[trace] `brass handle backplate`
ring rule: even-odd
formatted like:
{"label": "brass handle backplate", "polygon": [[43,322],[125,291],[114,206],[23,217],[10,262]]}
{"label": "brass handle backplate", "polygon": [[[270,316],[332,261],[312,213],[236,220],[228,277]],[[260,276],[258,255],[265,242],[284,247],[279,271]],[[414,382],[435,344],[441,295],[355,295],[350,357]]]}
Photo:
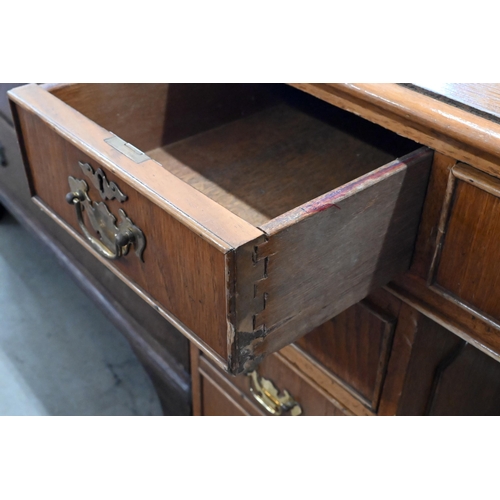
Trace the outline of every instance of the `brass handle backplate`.
{"label": "brass handle backplate", "polygon": [[[66,196],[67,202],[75,206],[79,226],[87,240],[94,250],[107,259],[115,260],[127,254],[133,244],[137,257],[143,261],[143,253],[146,242],[143,232],[128,218],[124,210],[119,209],[120,222],[116,225],[116,217],[111,213],[104,202],[93,202],[88,195],[88,186],[85,180],[75,178],[71,176],[67,179],[71,190]],[[99,234],[100,240],[92,235],[87,228],[83,215],[84,210],[94,231]],[[94,173],[89,164],[79,163],[86,174],[89,169]],[[110,185],[104,177],[105,185]],[[98,175],[104,175],[101,170]]]}
{"label": "brass handle backplate", "polygon": [[297,416],[302,414],[302,408],[289,393],[287,390],[283,390],[281,395],[279,390],[275,386],[273,382],[259,375],[256,370],[254,370],[248,374],[250,381],[250,389],[255,400],[271,414],[278,416],[288,411],[293,416]]}

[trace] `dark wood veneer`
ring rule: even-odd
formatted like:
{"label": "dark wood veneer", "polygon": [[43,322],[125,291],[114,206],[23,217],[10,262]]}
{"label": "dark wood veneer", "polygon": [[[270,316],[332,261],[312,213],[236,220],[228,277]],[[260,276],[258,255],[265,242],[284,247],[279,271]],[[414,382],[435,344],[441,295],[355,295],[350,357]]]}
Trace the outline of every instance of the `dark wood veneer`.
{"label": "dark wood veneer", "polygon": [[347,385],[360,395],[362,399],[372,410],[377,411],[381,391],[385,378],[390,351],[392,347],[392,339],[396,322],[396,316],[392,316],[372,303],[368,298],[343,312],[297,341],[297,345],[316,359],[326,368],[338,377]]}

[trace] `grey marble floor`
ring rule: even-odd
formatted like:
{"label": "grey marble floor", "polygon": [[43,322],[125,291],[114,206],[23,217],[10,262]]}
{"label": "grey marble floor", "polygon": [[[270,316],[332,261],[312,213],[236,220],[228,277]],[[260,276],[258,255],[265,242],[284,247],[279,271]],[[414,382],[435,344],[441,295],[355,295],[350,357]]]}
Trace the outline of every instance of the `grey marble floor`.
{"label": "grey marble floor", "polygon": [[161,415],[161,407],[150,380],[120,333],[85,295],[36,238],[27,232],[8,214],[0,222],[0,415]]}

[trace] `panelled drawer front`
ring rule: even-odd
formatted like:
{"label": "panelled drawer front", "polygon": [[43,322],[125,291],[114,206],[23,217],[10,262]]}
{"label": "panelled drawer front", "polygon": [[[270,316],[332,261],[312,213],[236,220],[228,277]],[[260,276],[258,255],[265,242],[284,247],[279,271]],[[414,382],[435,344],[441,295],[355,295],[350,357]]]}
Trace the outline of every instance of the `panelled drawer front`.
{"label": "panelled drawer front", "polygon": [[444,209],[449,215],[437,252],[433,272],[433,283],[445,291],[460,299],[480,312],[500,323],[500,303],[498,299],[498,291],[500,284],[500,249],[498,243],[500,239],[500,181],[463,164],[458,164],[450,172],[450,184],[453,190],[448,202]]}
{"label": "panelled drawer front", "polygon": [[332,374],[365,405],[376,413],[387,369],[400,304],[399,300],[383,290],[379,291],[343,312],[306,335],[297,342],[297,346],[315,360],[325,369]]}
{"label": "panelled drawer front", "polygon": [[259,398],[251,376],[240,375],[236,377],[229,377],[215,367],[202,356],[200,359],[199,370],[201,378],[201,401],[202,415],[244,415],[291,416],[294,412],[304,416],[336,416],[351,415],[352,413],[324,391],[313,381],[309,379],[277,352],[266,358],[256,370],[262,383],[272,384],[282,399],[286,390],[296,404],[292,409],[280,409],[278,403],[271,404]]}
{"label": "panelled drawer front", "polygon": [[[140,127],[164,126],[165,117],[148,117],[155,112],[155,95],[169,110],[168,96],[194,97],[178,86],[164,92],[160,86],[117,85],[118,104],[107,87],[78,85],[58,87],[51,92],[65,98],[66,102],[35,85],[13,90],[16,125],[24,148],[32,193],[38,204],[87,246],[74,206],[66,203],[69,176],[87,183],[89,196],[94,204],[103,202],[119,223],[121,210],[143,232],[146,243],[142,260],[135,255],[133,245],[129,254],[106,264],[196,343],[213,361],[235,373],[249,371],[270,353],[275,352],[360,300],[408,268],[416,235],[432,154],[426,147],[413,151],[416,146],[379,129],[381,147],[377,149],[377,137],[357,135],[357,121],[346,134],[338,124],[329,128],[322,121],[282,103],[263,111],[250,109],[261,101],[242,97],[241,86],[203,87],[202,92],[213,93],[180,118],[167,113],[169,134],[154,129],[158,144]],[[115,136],[76,110],[77,109],[131,134],[124,138],[145,149],[163,165],[147,158],[138,160],[105,142]],[[247,199],[235,171],[251,177],[254,163],[259,177],[249,179],[252,196],[275,188],[279,203],[266,194],[269,206],[285,212],[267,216],[257,200]],[[228,184],[222,188],[195,171],[203,162],[223,162],[236,191]],[[300,204],[301,175],[306,183],[308,167],[321,172],[307,192],[322,193],[322,175],[326,176],[324,186],[336,188]],[[286,167],[294,174],[283,184],[269,177],[280,158],[286,158]],[[101,199],[102,184],[115,183],[128,199]],[[286,126],[276,128],[276,134],[259,134],[260,125],[271,130],[282,116],[287,118]],[[94,172],[103,171],[94,184],[81,168],[87,163]],[[132,99],[147,104],[148,113],[145,117],[140,106],[129,108]],[[393,150],[407,155],[401,160],[390,161]],[[120,121],[119,104],[127,108],[126,121]],[[224,137],[231,137],[232,147],[224,153]],[[162,142],[172,135],[180,141],[171,146]],[[90,232],[90,222],[84,210],[83,219]],[[328,157],[337,163],[328,168]],[[248,112],[251,117],[234,120]],[[318,161],[314,151],[322,151]],[[280,166],[283,176],[289,171]]]}
{"label": "panelled drawer front", "polygon": [[414,256],[410,272],[395,279],[389,286],[389,290],[460,337],[494,358],[500,359],[500,313],[498,297],[498,270],[499,254],[497,242],[500,236],[499,216],[500,181],[496,178],[447,156],[435,153],[426,204],[424,209]]}

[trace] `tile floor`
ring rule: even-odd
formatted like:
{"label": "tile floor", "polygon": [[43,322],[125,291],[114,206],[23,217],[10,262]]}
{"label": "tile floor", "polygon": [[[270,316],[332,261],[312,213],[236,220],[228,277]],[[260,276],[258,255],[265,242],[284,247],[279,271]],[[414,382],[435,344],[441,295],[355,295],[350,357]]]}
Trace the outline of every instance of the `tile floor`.
{"label": "tile floor", "polygon": [[37,239],[25,231],[9,214],[0,221],[0,415],[161,415],[161,407],[150,380],[134,355],[125,339],[78,287]]}

